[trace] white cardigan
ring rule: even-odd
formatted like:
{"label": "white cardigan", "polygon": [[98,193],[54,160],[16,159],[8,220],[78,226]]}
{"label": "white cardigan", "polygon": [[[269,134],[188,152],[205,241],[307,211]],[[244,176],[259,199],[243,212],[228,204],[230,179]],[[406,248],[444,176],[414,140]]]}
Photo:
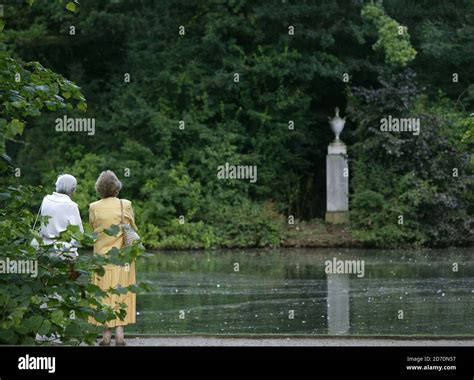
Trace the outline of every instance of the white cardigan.
{"label": "white cardigan", "polygon": [[[84,231],[79,211],[78,205],[70,199],[68,195],[55,192],[52,194],[44,197],[41,207],[41,216],[50,216],[49,220],[46,224],[42,223],[40,233],[45,244],[53,244],[61,232],[65,231],[69,225],[78,225],[82,233]],[[64,249],[69,249],[74,244],[74,240],[69,243],[62,244]],[[72,248],[70,253],[74,256],[77,256],[77,248]]]}

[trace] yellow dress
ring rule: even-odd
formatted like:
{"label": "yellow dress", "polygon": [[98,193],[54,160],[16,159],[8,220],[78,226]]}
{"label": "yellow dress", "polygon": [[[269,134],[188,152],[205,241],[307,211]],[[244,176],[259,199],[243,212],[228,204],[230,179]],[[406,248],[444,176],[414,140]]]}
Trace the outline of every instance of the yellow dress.
{"label": "yellow dress", "polygon": [[[94,248],[94,253],[105,254],[114,247],[121,248],[123,245],[123,234],[122,230],[115,236],[110,236],[101,231],[108,228],[112,225],[117,225],[121,224],[121,210],[119,198],[111,197],[90,204],[89,211],[89,222],[93,229],[98,235]],[[101,277],[96,275],[91,282],[104,290],[120,285],[126,287],[136,283],[135,263],[134,262],[129,266],[105,265],[105,274]],[[104,303],[110,305],[118,310],[117,303],[125,303],[127,313],[124,320],[117,318],[106,323],[107,327],[125,326],[136,322],[136,294],[132,292],[119,295],[109,295],[103,299]],[[132,206],[130,201],[123,199],[124,222],[132,225],[135,230],[137,230],[135,223]],[[89,322],[96,325],[103,325],[90,316]]]}

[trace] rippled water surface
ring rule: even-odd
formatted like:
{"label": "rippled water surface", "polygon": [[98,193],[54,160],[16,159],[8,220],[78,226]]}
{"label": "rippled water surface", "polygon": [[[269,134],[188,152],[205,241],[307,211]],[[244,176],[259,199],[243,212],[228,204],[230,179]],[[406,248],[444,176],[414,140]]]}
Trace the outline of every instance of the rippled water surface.
{"label": "rippled water surface", "polygon": [[[128,332],[157,335],[192,334],[231,335],[235,334],[330,335],[413,335],[474,336],[474,249],[454,249],[415,251],[399,251],[339,249],[285,249],[281,250],[254,250],[167,252],[154,253],[152,257],[141,259],[137,268],[139,281],[149,281],[153,287],[151,293],[139,295],[137,303],[137,324],[128,328]],[[359,260],[359,273],[326,273],[326,262],[336,260],[336,264],[349,260]]]}

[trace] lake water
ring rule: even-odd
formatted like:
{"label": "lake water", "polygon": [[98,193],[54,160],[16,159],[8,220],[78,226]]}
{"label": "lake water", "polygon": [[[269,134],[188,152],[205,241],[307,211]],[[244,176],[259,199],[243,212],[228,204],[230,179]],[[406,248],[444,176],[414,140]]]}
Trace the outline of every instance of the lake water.
{"label": "lake water", "polygon": [[[137,302],[137,324],[127,328],[128,333],[159,335],[207,334],[220,335],[340,335],[405,336],[412,335],[445,336],[474,336],[474,250],[470,248],[414,251],[398,250],[315,249],[203,251],[160,252],[140,260],[137,267],[139,281],[150,281],[153,291],[139,295]],[[363,276],[356,274],[326,274],[326,260],[357,260],[365,265]]]}

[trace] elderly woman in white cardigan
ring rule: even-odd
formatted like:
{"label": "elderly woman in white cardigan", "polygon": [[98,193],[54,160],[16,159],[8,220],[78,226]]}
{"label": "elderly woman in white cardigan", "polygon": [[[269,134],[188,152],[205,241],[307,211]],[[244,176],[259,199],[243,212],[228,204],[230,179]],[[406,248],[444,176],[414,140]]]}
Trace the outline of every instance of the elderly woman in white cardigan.
{"label": "elderly woman in white cardigan", "polygon": [[[57,190],[51,194],[44,197],[40,209],[40,215],[49,217],[48,221],[41,224],[40,234],[44,244],[53,244],[54,248],[52,254],[67,260],[71,260],[69,264],[69,274],[71,279],[76,279],[78,274],[74,271],[73,259],[78,256],[73,240],[69,242],[56,242],[61,232],[65,231],[69,225],[77,225],[83,233],[83,226],[79,211],[78,205],[70,199],[77,186],[77,180],[72,175],[66,174],[58,176],[55,186]],[[37,334],[35,339],[39,342],[50,341],[61,338],[55,334],[48,336],[41,336]],[[45,301],[39,308],[47,308],[48,304]],[[62,297],[57,294],[52,297],[61,301]],[[32,245],[38,246],[37,242]]]}
{"label": "elderly woman in white cardigan", "polygon": [[49,221],[42,223],[40,233],[45,244],[54,244],[57,254],[64,258],[72,258],[77,257],[77,248],[74,247],[74,241],[66,242],[55,242],[61,232],[65,231],[69,225],[77,225],[83,233],[83,226],[79,211],[78,205],[74,202],[70,198],[76,189],[77,185],[76,179],[72,175],[66,174],[58,176],[56,183],[56,191],[51,194],[44,197],[40,211],[41,216],[49,216]]}

